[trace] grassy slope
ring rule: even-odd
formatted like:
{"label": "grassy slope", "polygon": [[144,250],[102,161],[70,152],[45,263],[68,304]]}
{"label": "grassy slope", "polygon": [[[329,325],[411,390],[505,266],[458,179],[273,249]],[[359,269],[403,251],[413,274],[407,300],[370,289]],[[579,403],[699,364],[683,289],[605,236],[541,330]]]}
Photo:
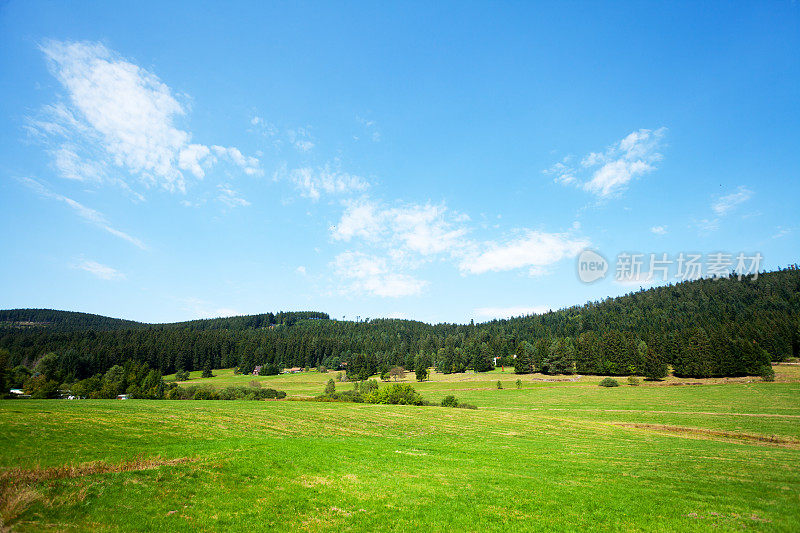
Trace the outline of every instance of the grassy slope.
{"label": "grassy slope", "polygon": [[[527,376],[521,390],[513,388],[517,376],[508,372],[483,375],[438,376],[417,388],[431,401],[450,393],[481,406],[479,411],[436,408],[298,402],[0,401],[0,481],[6,498],[23,495],[16,510],[6,502],[0,509],[16,530],[76,527],[80,530],[203,529],[340,529],[573,530],[581,528],[685,530],[746,528],[789,531],[800,529],[800,388],[796,367],[779,367],[779,382],[599,388],[594,377],[575,382],[542,382],[543,376]],[[91,474],[10,485],[24,474],[55,478],[57,473],[32,469],[98,461],[116,465],[137,456],[166,459],[190,458],[190,462],[137,471]],[[296,396],[318,394],[329,375],[305,373],[257,379]],[[629,421],[755,435],[778,435],[786,442],[781,446],[714,433],[675,433],[664,429],[619,426]],[[212,384],[245,383],[254,378],[219,371]],[[495,389],[498,378],[504,382],[504,390]],[[19,464],[25,472],[9,470]]]}

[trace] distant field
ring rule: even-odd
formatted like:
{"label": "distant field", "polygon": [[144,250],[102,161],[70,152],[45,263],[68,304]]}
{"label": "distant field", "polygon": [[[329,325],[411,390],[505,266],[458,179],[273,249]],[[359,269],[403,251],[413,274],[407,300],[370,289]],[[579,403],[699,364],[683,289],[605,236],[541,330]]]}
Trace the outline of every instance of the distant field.
{"label": "distant field", "polygon": [[[414,384],[427,400],[437,401],[449,393],[479,406],[479,410],[284,401],[250,402],[59,400],[0,401],[0,516],[2,527],[20,531],[61,530],[99,531],[160,530],[463,530],[733,530],[799,531],[800,519],[800,367],[780,365],[775,384],[752,380],[685,380],[703,385],[647,384],[606,389],[597,386],[598,376],[554,383],[549,376],[515,376],[512,371],[432,377],[430,382]],[[211,380],[191,379],[189,384],[245,384],[254,379],[297,398],[319,394],[331,374],[307,373],[267,377],[234,376],[231,370],[217,370]]]}

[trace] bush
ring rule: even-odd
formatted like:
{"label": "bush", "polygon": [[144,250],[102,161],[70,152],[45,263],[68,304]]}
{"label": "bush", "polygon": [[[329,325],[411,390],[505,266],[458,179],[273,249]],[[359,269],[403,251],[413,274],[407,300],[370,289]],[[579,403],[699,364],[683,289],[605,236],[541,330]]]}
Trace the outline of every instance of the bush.
{"label": "bush", "polygon": [[420,367],[418,368],[417,368],[415,372],[417,381],[422,382],[422,381],[426,381],[428,378],[428,371],[426,368]]}
{"label": "bush", "polygon": [[599,383],[599,386],[606,387],[617,387],[620,385],[619,384],[615,379],[608,377],[604,379]]}
{"label": "bush", "polygon": [[521,389],[522,385],[522,383],[521,379],[517,379],[515,383],[517,389]]}
{"label": "bush", "polygon": [[331,379],[333,378],[329,379],[325,387],[324,392],[325,395],[329,395],[335,392],[335,383],[333,379]]}
{"label": "bush", "polygon": [[349,390],[351,391],[335,392],[321,395],[315,398],[316,401],[337,402],[343,402],[364,403],[364,397],[355,390]]}
{"label": "bush", "polygon": [[211,367],[207,367],[203,369],[201,377],[204,378],[214,378]]}
{"label": "bush", "polygon": [[475,410],[479,408],[475,405],[466,403],[460,403],[455,407],[463,409],[468,409]]}
{"label": "bush", "polygon": [[192,398],[195,400],[216,400],[220,398],[213,386],[209,385],[204,385],[204,386],[197,388]]}
{"label": "bush", "polygon": [[502,382],[498,380],[497,383],[497,389],[503,389]]}
{"label": "bush", "polygon": [[457,407],[458,405],[458,400],[453,395],[449,395],[442,399],[441,404],[442,407]]}
{"label": "bush", "polygon": [[24,386],[25,390],[33,399],[45,399],[58,397],[58,390],[59,384],[54,380],[50,380],[43,374],[42,374],[26,379]]}
{"label": "bush", "polygon": [[175,380],[178,381],[185,381],[189,380],[189,372],[185,370],[181,369],[180,369],[176,371],[175,376]]}
{"label": "bush", "polygon": [[379,388],[377,380],[367,380],[363,381],[354,383],[354,389],[361,394],[365,395],[377,390]]}
{"label": "bush", "polygon": [[187,387],[180,387],[182,386],[177,386],[169,388],[165,396],[168,400],[187,400],[192,399],[194,395],[197,388],[193,386]]}
{"label": "bush", "polygon": [[775,374],[774,370],[771,365],[763,365],[762,369],[760,374],[763,381],[768,382],[773,382],[775,378]]}
{"label": "bush", "polygon": [[415,389],[410,384],[392,384],[373,391],[364,397],[364,401],[368,403],[383,404],[416,405],[422,405],[423,399]]}
{"label": "bush", "polygon": [[632,386],[637,386],[640,384],[640,380],[637,377],[633,376],[629,376],[627,379],[629,385]]}

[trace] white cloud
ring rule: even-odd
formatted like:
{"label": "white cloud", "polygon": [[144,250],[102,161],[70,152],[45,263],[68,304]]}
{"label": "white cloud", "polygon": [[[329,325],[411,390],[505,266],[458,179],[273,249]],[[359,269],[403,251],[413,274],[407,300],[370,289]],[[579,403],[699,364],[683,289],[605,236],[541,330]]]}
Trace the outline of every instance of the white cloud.
{"label": "white cloud", "polygon": [[[373,120],[369,120],[357,115],[356,119],[364,128],[369,138],[374,142],[380,142],[381,138],[381,134],[377,127],[377,123]],[[359,139],[358,136],[354,136],[355,141]]]}
{"label": "white cloud", "polygon": [[[574,256],[590,244],[588,239],[572,236],[581,227],[575,224],[569,233],[550,233],[539,231],[525,230],[516,237],[504,243],[475,241],[469,238],[471,230],[469,217],[449,209],[443,204],[407,204],[391,206],[365,198],[345,202],[345,209],[338,223],[330,227],[332,240],[360,244],[369,255],[361,251],[347,253],[338,259],[335,271],[340,277],[348,271],[350,277],[361,280],[357,287],[373,292],[394,290],[406,294],[402,289],[382,289],[373,280],[407,287],[409,293],[418,293],[420,281],[407,274],[434,260],[454,262],[462,273],[479,274],[492,271],[505,271],[525,268],[530,276],[540,276],[547,273],[550,266],[565,258]],[[387,277],[387,272],[393,272],[399,276]]]}
{"label": "white cloud", "polygon": [[459,267],[464,273],[478,274],[489,272],[507,271],[522,268],[529,268],[532,275],[538,275],[542,273],[542,268],[553,264],[565,258],[572,257],[590,245],[590,240],[583,238],[577,238],[565,233],[549,233],[537,231],[526,231],[523,235],[501,244],[490,242],[484,243],[478,246],[461,261]]}
{"label": "white cloud", "polygon": [[475,315],[482,318],[492,319],[497,318],[497,319],[506,318],[536,314],[541,314],[549,312],[551,308],[547,306],[513,306],[511,307],[488,307],[478,308],[474,310]]}
{"label": "white cloud", "polygon": [[82,260],[74,265],[74,268],[86,271],[98,278],[105,280],[120,280],[125,279],[126,276],[113,268],[91,260]]}
{"label": "white cloud", "polygon": [[[187,113],[184,107],[176,100],[168,86],[152,73],[124,59],[100,43],[47,41],[41,48],[53,73],[67,91],[68,101],[42,108],[43,118],[30,121],[29,129],[46,138],[58,137],[65,141],[63,147],[55,153],[56,166],[64,177],[71,179],[100,180],[112,172],[108,168],[123,169],[147,185],[157,185],[169,191],[186,191],[186,171],[198,179],[204,178],[206,169],[216,162],[208,146],[191,142],[191,133],[176,126],[175,122]],[[261,173],[257,159],[243,157],[237,148],[225,148],[226,155],[248,175]]]}
{"label": "white cloud", "polygon": [[338,224],[331,227],[333,239],[347,241],[359,237],[372,242],[381,242],[389,249],[400,250],[427,255],[431,255],[455,250],[463,244],[467,229],[461,225],[469,218],[448,210],[445,205],[423,204],[408,204],[396,207],[386,207],[367,198],[349,202]]}
{"label": "white cloud", "polygon": [[739,186],[736,192],[725,195],[717,199],[712,205],[712,209],[717,216],[723,216],[738,206],[751,198],[753,194],[751,190],[744,186]]}
{"label": "white cloud", "polygon": [[310,140],[311,136],[310,131],[306,128],[298,128],[296,129],[288,130],[287,135],[291,144],[300,152],[308,152],[314,148],[315,144]]}
{"label": "white cloud", "polygon": [[651,227],[650,231],[654,234],[659,235],[665,235],[667,232],[667,227],[663,225],[658,225],[660,226],[655,226]]}
{"label": "white cloud", "polygon": [[753,191],[744,186],[739,186],[736,191],[719,197],[711,203],[711,209],[716,216],[709,218],[704,218],[696,222],[697,227],[703,232],[709,233],[718,230],[722,219],[737,207],[750,199],[753,195]]}
{"label": "white cloud", "polygon": [[37,181],[30,178],[21,178],[20,181],[33,190],[43,198],[53,199],[64,203],[73,209],[80,217],[105,231],[134,245],[141,249],[145,250],[147,248],[141,240],[126,233],[112,227],[103,214],[80,203],[70,198],[53,192]]}
{"label": "white cloud", "polygon": [[[343,172],[329,169],[331,168],[326,166],[321,168],[315,169],[308,167],[294,169],[287,174],[289,178],[301,192],[302,196],[317,202],[323,194],[332,195],[342,195],[364,191],[369,187],[369,183],[361,177]],[[279,179],[286,174],[285,168],[276,172],[276,179]]]}
{"label": "white cloud", "polygon": [[218,187],[219,193],[216,199],[230,208],[251,206],[251,204],[248,200],[244,199],[239,193],[234,190],[227,184],[220,184]]}
{"label": "white cloud", "polygon": [[346,280],[346,284],[341,291],[345,293],[364,293],[375,296],[386,297],[399,297],[419,294],[427,283],[416,279],[409,275],[391,271],[385,258],[370,255],[360,252],[347,251],[340,254],[335,258],[333,265],[335,272],[341,279]]}
{"label": "white cloud", "polygon": [[305,266],[301,265],[296,268],[296,272],[301,275],[306,275],[307,271]]}
{"label": "white cloud", "polygon": [[241,316],[243,313],[236,309],[227,307],[217,307],[202,299],[194,297],[178,299],[183,305],[182,309],[190,314],[192,318],[196,319]]}
{"label": "white cloud", "polygon": [[581,159],[580,168],[574,168],[569,165],[570,157],[565,158],[543,172],[555,176],[554,181],[561,184],[577,186],[603,199],[617,195],[626,189],[630,181],[654,170],[656,165],[663,157],[659,151],[667,128],[661,128],[655,130],[641,129],[630,134],[602,152],[591,152]]}
{"label": "white cloud", "polygon": [[348,294],[361,293],[382,297],[397,297],[419,295],[428,283],[403,273],[392,271],[389,267],[385,258],[370,255],[360,252],[347,251],[338,255],[332,264],[337,275],[347,283],[341,288],[341,292]]}
{"label": "white cloud", "polygon": [[776,233],[770,238],[774,239],[778,239],[786,236],[792,234],[793,230],[794,229],[785,227],[779,226],[781,227],[776,228]]}
{"label": "white cloud", "polygon": [[341,240],[348,241],[354,237],[360,237],[369,240],[376,240],[384,230],[384,213],[377,204],[365,199],[361,200],[351,201],[346,203],[347,206],[338,224],[330,228],[332,236],[335,240]]}

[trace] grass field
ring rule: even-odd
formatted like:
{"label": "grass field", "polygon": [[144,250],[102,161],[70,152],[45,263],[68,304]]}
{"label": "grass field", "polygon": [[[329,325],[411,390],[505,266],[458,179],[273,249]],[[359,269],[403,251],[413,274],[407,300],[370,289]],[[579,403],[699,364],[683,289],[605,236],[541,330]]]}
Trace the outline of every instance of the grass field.
{"label": "grass field", "polygon": [[[774,384],[751,380],[687,380],[700,385],[647,384],[606,389],[598,386],[599,377],[583,377],[575,381],[546,381],[548,376],[524,376],[521,390],[512,371],[432,377],[432,381],[415,385],[427,400],[437,401],[449,393],[480,407],[476,410],[293,401],[33,401],[0,401],[0,518],[4,529],[27,531],[55,530],[104,531],[159,530],[467,530],[735,530],[800,531],[800,367],[780,366]],[[298,398],[319,394],[330,374],[309,373],[253,378],[218,369],[210,380],[193,379],[188,383],[245,384],[254,379]]]}

